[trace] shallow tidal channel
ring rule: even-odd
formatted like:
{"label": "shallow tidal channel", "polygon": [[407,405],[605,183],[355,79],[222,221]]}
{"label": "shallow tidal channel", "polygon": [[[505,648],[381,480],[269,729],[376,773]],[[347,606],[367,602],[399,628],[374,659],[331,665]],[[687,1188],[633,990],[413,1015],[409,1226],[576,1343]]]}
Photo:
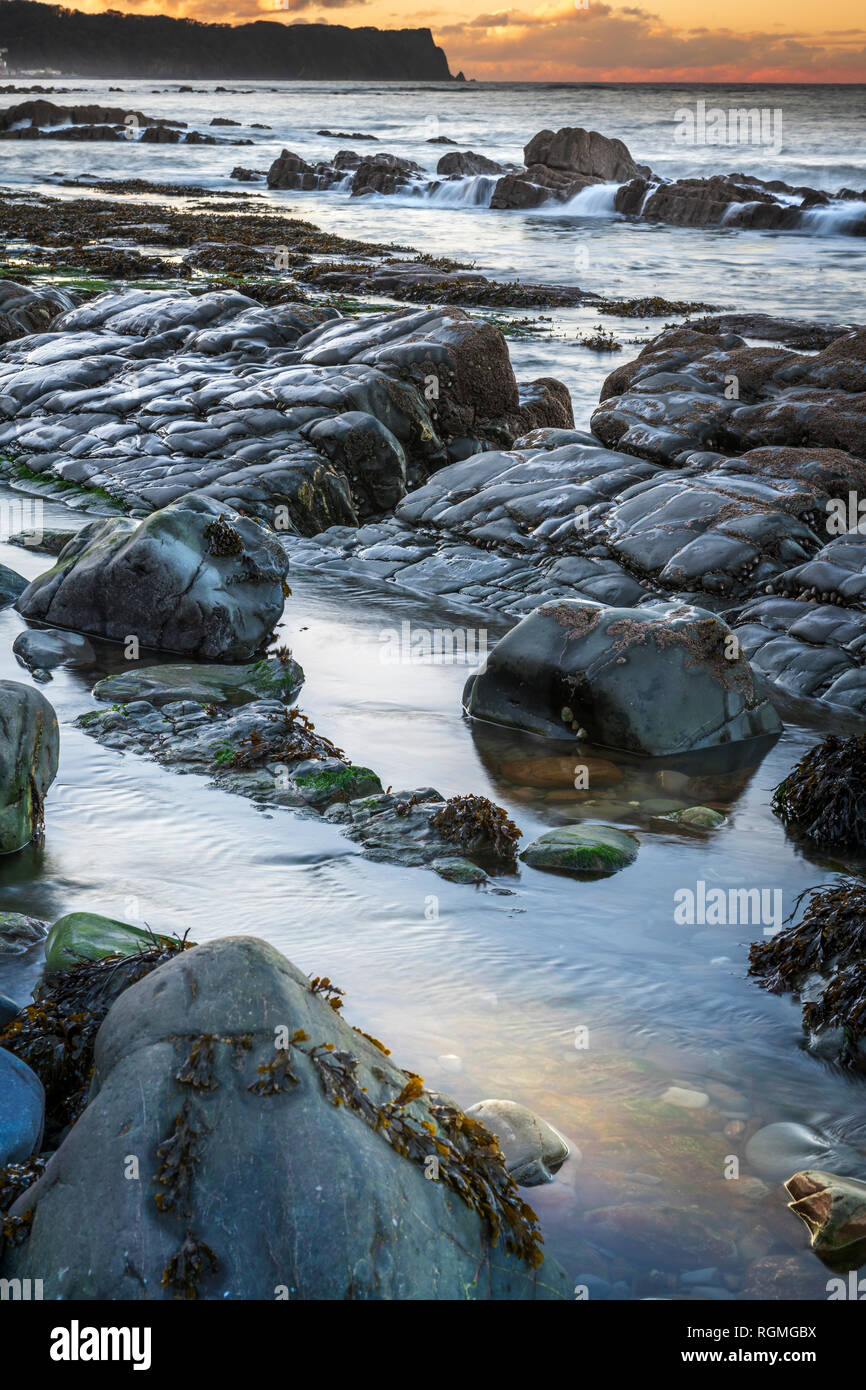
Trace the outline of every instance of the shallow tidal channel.
{"label": "shallow tidal channel", "polygon": [[[286,810],[269,810],[138,757],[103,748],[74,725],[74,717],[95,705],[89,690],[100,673],[123,666],[120,650],[101,649],[104,667],[88,673],[60,668],[43,688],[61,722],[61,769],[47,799],[44,844],[0,859],[0,907],[51,919],[85,908],[199,941],[235,934],[262,936],[310,974],[327,974],[346,991],[346,1017],[384,1040],[398,1062],[466,1105],[486,1097],[507,1097],[536,1109],[567,1136],[574,1152],[553,1183],[525,1194],[541,1218],[547,1247],[577,1281],[592,1275],[591,1296],[758,1297],[753,1262],[770,1255],[786,1259],[786,1297],[823,1298],[829,1273],[809,1251],[806,1229],[785,1207],[784,1177],[749,1166],[744,1151],[752,1133],[780,1121],[814,1130],[822,1167],[863,1177],[866,1157],[861,1083],[803,1052],[797,1003],[768,995],[746,976],[748,946],[763,924],[683,925],[675,921],[675,894],[686,887],[779,889],[785,917],[803,890],[831,880],[837,867],[803,855],[769,810],[770,792],[817,735],[793,726],[749,768],[681,772],[589,751],[614,769],[580,792],[543,746],[471,727],[460,711],[465,665],[388,661],[404,621],[416,632],[460,621],[437,612],[430,601],[295,572],[280,632],[307,675],[298,703],[323,732],[395,790],[433,785],[445,795],[480,792],[507,808],[528,840],[553,824],[597,818],[634,830],[642,841],[636,863],[612,877],[584,883],[522,867],[504,894],[448,883],[428,871],[366,861],[335,825]],[[25,1003],[42,967],[40,950],[0,961],[0,990]],[[727,821],[715,831],[693,832],[660,819],[665,810],[700,801],[723,808]],[[0,611],[0,677],[29,682],[10,649],[24,621],[10,608]],[[30,578],[50,566],[50,556],[0,544],[0,560]],[[671,1086],[704,1098],[692,1109],[662,1098]],[[50,502],[43,525],[69,524],[70,512]]]}

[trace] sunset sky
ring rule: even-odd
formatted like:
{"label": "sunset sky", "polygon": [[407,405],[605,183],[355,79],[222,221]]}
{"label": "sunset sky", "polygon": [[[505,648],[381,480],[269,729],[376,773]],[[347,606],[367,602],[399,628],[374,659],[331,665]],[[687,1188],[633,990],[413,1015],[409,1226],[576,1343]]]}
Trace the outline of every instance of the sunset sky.
{"label": "sunset sky", "polygon": [[863,0],[786,0],[727,0],[723,4],[702,0],[649,0],[649,6],[609,3],[604,0],[565,0],[487,11],[470,0],[435,0],[430,9],[420,10],[412,0],[281,0],[209,0],[71,0],[70,8],[91,11],[110,9],[146,14],[160,13],[239,24],[256,18],[391,27],[429,27],[448,55],[452,72],[492,80],[866,81],[866,33]]}

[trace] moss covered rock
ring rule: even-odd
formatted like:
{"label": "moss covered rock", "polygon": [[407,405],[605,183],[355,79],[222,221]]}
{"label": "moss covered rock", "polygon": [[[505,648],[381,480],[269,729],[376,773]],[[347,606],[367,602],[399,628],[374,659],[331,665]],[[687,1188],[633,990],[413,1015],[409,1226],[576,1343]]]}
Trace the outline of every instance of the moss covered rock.
{"label": "moss covered rock", "polygon": [[632,863],[638,854],[639,842],[629,833],[610,826],[591,824],[580,824],[575,826],[558,827],[539,836],[521,853],[520,858],[531,867],[579,876],[612,874]]}
{"label": "moss covered rock", "polygon": [[45,946],[46,964],[49,971],[67,970],[84,960],[94,960],[116,954],[127,955],[152,948],[157,940],[151,932],[101,915],[84,912],[73,912],[58,919],[50,928]]}

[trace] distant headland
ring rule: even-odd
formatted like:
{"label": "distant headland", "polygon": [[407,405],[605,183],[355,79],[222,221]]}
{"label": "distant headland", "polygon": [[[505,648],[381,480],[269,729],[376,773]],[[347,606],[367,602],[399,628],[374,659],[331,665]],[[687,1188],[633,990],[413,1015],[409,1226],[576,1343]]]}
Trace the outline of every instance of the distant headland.
{"label": "distant headland", "polygon": [[261,21],[235,26],[159,16],[122,14],[115,10],[95,15],[30,0],[5,0],[0,6],[0,48],[6,48],[9,70],[55,70],[69,76],[167,79],[322,80],[379,80],[448,81],[452,79],[445,52],[434,43],[430,29],[381,30],[374,28]]}

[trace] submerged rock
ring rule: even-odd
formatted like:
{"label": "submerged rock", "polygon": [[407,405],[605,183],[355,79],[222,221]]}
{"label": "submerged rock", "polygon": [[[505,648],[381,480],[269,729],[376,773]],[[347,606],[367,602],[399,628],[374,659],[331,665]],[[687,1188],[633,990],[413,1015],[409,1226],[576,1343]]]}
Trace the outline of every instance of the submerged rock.
{"label": "submerged rock", "polygon": [[175,701],[193,701],[203,705],[212,703],[239,704],[262,698],[290,700],[300,689],[304,680],[303,670],[288,654],[280,653],[245,665],[167,664],[137,668],[105,677],[94,686],[93,693],[98,700],[120,703],[144,699],[156,708]]}
{"label": "submerged rock", "polygon": [[[537,1222],[518,1195],[491,1134],[393,1063],[381,1045],[351,1027],[337,1013],[341,995],[327,979],[309,979],[264,942],[237,936],[188,950],[126,991],[113,1006],[97,1037],[92,1098],[41,1178],[12,1207],[13,1216],[33,1211],[30,1239],[3,1254],[3,1277],[25,1277],[38,1270],[48,1298],[277,1298],[332,1300],[464,1298],[469,1286],[477,1299],[569,1298],[571,1282],[551,1258],[538,1267]],[[139,1155],[140,1182],[125,1179],[124,1154]]]}
{"label": "submerged rock", "polygon": [[582,823],[574,826],[558,827],[544,833],[528,845],[520,855],[521,860],[534,868],[550,870],[579,877],[612,874],[635,861],[640,843],[631,834],[611,826]]}
{"label": "submerged rock", "polygon": [[0,565],[0,608],[6,607],[15,601],[27,586],[28,581],[12,569],[4,565]]}
{"label": "submerged rock", "polygon": [[17,635],[13,644],[13,652],[20,662],[31,671],[50,670],[60,665],[79,666],[92,666],[96,661],[94,650],[90,642],[80,634],[52,629],[27,629]]}
{"label": "submerged rock", "polygon": [[644,755],[657,756],[716,746],[781,731],[781,725],[759,678],[754,675],[724,621],[705,610],[685,604],[656,604],[651,608],[619,609],[592,602],[562,599],[541,606],[521,621],[493,650],[481,671],[470,676],[462,696],[467,713],[474,718],[559,739],[579,739]]}
{"label": "submerged rock", "polygon": [[523,1186],[535,1186],[551,1182],[569,1155],[569,1145],[562,1135],[545,1120],[527,1107],[508,1100],[489,1099],[476,1103],[467,1109],[466,1113],[479,1121],[497,1137],[505,1160],[505,1165],[515,1182]]}
{"label": "submerged rock", "polygon": [[7,853],[24,847],[42,827],[45,796],[56,775],[59,757],[59,732],[55,712],[43,695],[32,687],[10,681],[0,681],[0,852]]}
{"label": "submerged rock", "polygon": [[0,1047],[0,1169],[7,1164],[25,1160],[38,1148],[42,1139],[45,1103],[42,1084],[32,1070],[22,1060]]}
{"label": "submerged rock", "polygon": [[249,660],[265,646],[283,610],[288,559],[275,537],[256,522],[222,506],[204,494],[189,494],[138,523],[124,517],[95,522],[85,528],[63,549],[56,565],[31,583],[15,605],[24,616],[125,643],[136,637],[140,647],[233,661]]}

